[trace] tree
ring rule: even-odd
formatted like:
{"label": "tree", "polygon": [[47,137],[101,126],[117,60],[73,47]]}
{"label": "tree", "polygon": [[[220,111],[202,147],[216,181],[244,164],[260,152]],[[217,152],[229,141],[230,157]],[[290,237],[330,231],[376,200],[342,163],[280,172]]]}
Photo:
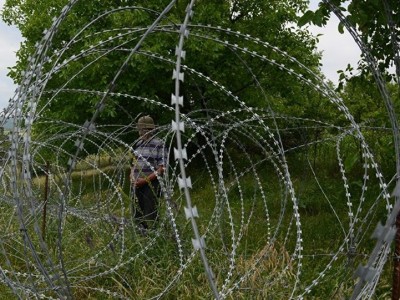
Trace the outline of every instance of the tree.
{"label": "tree", "polygon": [[[344,0],[333,0],[329,1],[321,1],[317,10],[313,12],[309,10],[300,18],[299,25],[303,25],[309,23],[319,26],[325,25],[334,12],[336,15],[342,15],[343,19],[340,22],[338,30],[343,33],[344,27],[346,23],[354,27],[362,42],[370,52],[370,55],[376,60],[378,69],[387,77],[387,81],[394,79],[394,74],[390,72],[390,67],[396,67],[397,77],[400,73],[399,48],[397,38],[397,29],[400,25],[400,2],[396,0],[382,0],[359,1],[354,0],[349,2]],[[366,52],[363,52],[358,67],[362,75],[368,76],[371,72]],[[341,78],[345,79],[344,72]]]}
{"label": "tree", "polygon": [[[397,0],[377,0],[363,1],[353,0],[348,4],[347,9],[342,6],[347,1],[341,0],[325,0],[319,3],[319,8],[315,12],[307,11],[298,23],[302,25],[310,22],[320,26],[326,23],[332,11],[339,17],[341,22],[339,28],[342,32],[344,25],[350,31],[362,50],[362,58],[359,63],[358,68],[361,72],[361,76],[368,78],[372,75],[382,97],[392,128],[393,148],[395,155],[397,180],[396,184],[399,185],[400,163],[400,135],[397,115],[395,112],[395,104],[392,99],[398,100],[398,87],[400,87],[400,47],[398,41],[398,29],[400,25],[400,2]],[[394,260],[394,269],[392,299],[399,299],[400,295],[400,262],[397,258],[400,254],[400,212],[397,211],[396,223],[397,231],[395,242]],[[390,95],[390,92],[386,85],[389,82],[395,78],[397,85],[397,90],[395,96]],[[360,290],[364,280],[360,280],[355,290]],[[388,226],[394,226],[392,219],[388,218],[387,223]],[[393,65],[396,71],[395,75],[389,71]],[[396,191],[395,196],[397,202],[399,199],[399,195]],[[346,79],[345,75],[342,71],[341,78]]]}
{"label": "tree", "polygon": [[[190,36],[185,45],[187,52],[185,65],[199,73],[192,72],[184,86],[184,95],[189,100],[187,110],[203,108],[233,107],[230,100],[211,84],[205,81],[203,75],[224,86],[250,104],[259,101],[254,93],[255,79],[267,84],[270,95],[293,100],[299,96],[293,97],[297,82],[276,67],[240,50],[247,47],[266,55],[267,59],[276,59],[296,69],[295,64],[284,57],[279,57],[271,50],[259,45],[244,36],[238,36],[232,32],[240,31],[268,42],[295,57],[317,72],[319,57],[314,53],[315,41],[306,31],[295,31],[293,24],[298,20],[298,13],[305,10],[307,1],[274,1],[238,1],[198,1],[192,23]],[[136,1],[134,7],[117,7],[123,2],[107,1],[77,1],[55,32],[52,41],[52,47],[46,55],[51,59],[44,62],[47,96],[43,96],[43,116],[81,123],[91,115],[99,97],[83,92],[73,94],[70,90],[85,89],[104,92],[110,89],[109,84],[138,40],[168,1]],[[172,86],[170,79],[175,58],[173,51],[186,3],[179,0],[174,9],[146,39],[139,51],[127,63],[112,92],[149,98],[169,105]],[[69,1],[23,1],[7,0],[2,16],[5,21],[18,27],[25,40],[18,54],[18,63],[9,75],[18,82],[28,63],[27,58],[34,53],[36,43],[43,37],[43,31],[51,26],[53,18],[58,17],[62,8]],[[154,102],[126,100],[111,95],[98,122],[105,123],[127,120],[125,116],[121,119],[124,110],[133,116],[144,110],[152,110],[163,123],[163,108],[156,108]],[[230,33],[216,27],[231,28]],[[221,41],[229,41],[229,46]],[[202,26],[196,24],[212,24]]]}

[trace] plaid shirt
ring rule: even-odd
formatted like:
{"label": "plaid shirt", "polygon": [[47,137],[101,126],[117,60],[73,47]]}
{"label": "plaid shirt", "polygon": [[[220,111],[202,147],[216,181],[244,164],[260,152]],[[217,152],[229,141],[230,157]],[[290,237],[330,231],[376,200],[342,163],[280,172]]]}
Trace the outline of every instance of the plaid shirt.
{"label": "plaid shirt", "polygon": [[133,152],[134,157],[135,157],[131,171],[131,175],[135,180],[141,177],[144,177],[149,175],[158,169],[160,165],[166,166],[165,165],[167,159],[166,156],[165,146],[162,140],[158,138],[153,138],[149,140],[140,140]]}

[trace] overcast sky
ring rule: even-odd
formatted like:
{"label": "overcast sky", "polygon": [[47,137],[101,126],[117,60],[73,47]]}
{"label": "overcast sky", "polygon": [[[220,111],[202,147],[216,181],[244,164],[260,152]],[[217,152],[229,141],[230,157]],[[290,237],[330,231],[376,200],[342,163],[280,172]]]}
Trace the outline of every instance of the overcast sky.
{"label": "overcast sky", "polygon": [[[15,54],[19,47],[20,42],[22,38],[20,32],[16,28],[8,26],[0,19],[0,110],[7,106],[8,101],[14,94],[16,87],[11,79],[7,77],[8,68],[14,65],[16,60]],[[0,0],[0,7],[2,8],[4,4],[5,0]]]}
{"label": "overcast sky", "polygon": [[[322,64],[322,70],[326,77],[335,83],[338,83],[338,77],[337,70],[344,70],[349,63],[353,66],[355,66],[359,60],[361,51],[349,33],[345,30],[343,34],[338,33],[338,22],[335,16],[332,16],[326,26],[322,28],[315,26],[311,26],[310,28],[313,34],[323,34],[319,38],[319,42],[318,46],[319,50],[323,51]],[[310,0],[310,9],[313,10],[317,9],[319,0]]]}
{"label": "overcast sky", "polygon": [[[348,33],[341,34],[337,32],[337,20],[331,20],[325,28],[312,27],[312,32],[316,34],[320,33],[324,35],[320,37],[319,49],[323,51],[322,70],[326,77],[336,83],[338,79],[337,70],[341,69],[345,69],[348,63],[355,65],[359,58],[360,51]],[[11,79],[7,77],[8,68],[14,66],[16,58],[15,54],[18,48],[22,38],[19,32],[16,28],[8,26],[0,19],[0,109],[6,107],[9,99],[13,96],[16,88]],[[311,0],[310,8],[315,9],[319,0]],[[5,0],[0,0],[0,7],[3,7]]]}

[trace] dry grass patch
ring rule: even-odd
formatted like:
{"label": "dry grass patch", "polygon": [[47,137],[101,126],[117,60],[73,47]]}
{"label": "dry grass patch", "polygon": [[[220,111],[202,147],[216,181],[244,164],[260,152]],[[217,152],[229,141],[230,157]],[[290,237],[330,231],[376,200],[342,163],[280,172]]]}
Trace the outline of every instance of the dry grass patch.
{"label": "dry grass patch", "polygon": [[[282,246],[278,246],[275,244],[267,244],[259,251],[247,259],[242,257],[238,260],[237,267],[237,272],[245,277],[234,298],[240,297],[242,299],[248,299],[251,295],[252,299],[267,299],[271,297],[275,299],[282,299],[290,297],[291,287],[295,273],[293,262],[287,250]],[[282,288],[286,286],[286,290]]]}

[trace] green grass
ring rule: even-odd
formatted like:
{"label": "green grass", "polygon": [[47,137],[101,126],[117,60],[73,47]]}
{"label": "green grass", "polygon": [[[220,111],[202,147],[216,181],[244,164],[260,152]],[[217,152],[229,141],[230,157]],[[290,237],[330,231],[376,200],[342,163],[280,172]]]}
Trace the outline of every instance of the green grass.
{"label": "green grass", "polygon": [[[49,211],[47,216],[45,238],[47,249],[39,249],[39,237],[35,231],[33,219],[27,219],[27,231],[40,261],[44,263],[49,258],[54,262],[54,273],[59,274],[59,229],[61,224],[63,237],[61,241],[64,265],[68,273],[74,299],[115,299],[114,292],[130,299],[152,298],[163,292],[163,299],[208,299],[212,296],[199,253],[194,253],[191,240],[194,236],[190,221],[186,219],[183,209],[187,204],[180,190],[174,189],[172,199],[177,206],[173,209],[180,240],[178,245],[174,229],[171,225],[164,200],[160,201],[160,220],[157,230],[142,237],[132,226],[120,227],[99,217],[113,216],[130,220],[130,207],[128,169],[118,170],[104,165],[103,174],[84,168],[72,175],[71,196],[67,199],[69,204],[95,219],[87,220],[70,212],[59,224],[58,215]],[[224,187],[212,185],[208,173],[194,165],[187,169],[192,178],[191,201],[197,207],[200,217],[196,219],[200,234],[206,234],[206,254],[220,289],[224,285],[228,273],[232,272],[226,289],[233,288],[227,299],[288,299],[294,287],[299,260],[292,258],[298,241],[292,201],[280,184],[271,165],[265,163],[257,166],[257,179],[252,172],[244,172],[237,183],[232,172],[225,177]],[[302,291],[314,281],[322,271],[325,276],[309,294],[314,299],[341,299],[350,297],[354,284],[353,275],[356,265],[365,263],[375,243],[370,237],[378,221],[385,219],[384,203],[379,203],[361,230],[356,256],[350,259],[345,250],[332,262],[332,254],[336,254],[345,237],[343,231],[348,231],[348,208],[341,178],[324,173],[318,173],[318,184],[313,176],[301,168],[291,169],[293,186],[296,192],[301,223],[303,255],[301,273],[296,291]],[[23,273],[41,273],[33,267],[38,264],[29,248],[24,247],[20,226],[14,207],[3,204],[0,215],[0,230],[4,233],[1,240],[4,248],[0,257],[1,267]],[[377,300],[388,295],[391,283],[391,261],[385,269],[376,292]],[[57,186],[62,189],[63,179],[55,179],[50,186],[49,207],[57,207],[59,196]],[[372,180],[363,207],[370,207],[379,192]],[[349,190],[353,196],[354,207],[357,207],[360,192],[358,184],[350,184]],[[43,199],[43,177],[34,180],[37,199]],[[2,284],[0,292],[11,300],[12,292]],[[42,211],[36,215],[37,225],[42,226]],[[238,163],[236,172],[240,173],[247,165]],[[213,168],[212,174],[217,183],[218,173]],[[369,212],[366,208],[360,215],[361,219]],[[39,281],[38,286],[43,289],[47,284]],[[55,292],[47,291],[48,296],[56,297]],[[332,266],[330,270],[324,270],[328,264]],[[323,188],[326,198],[322,194],[319,185]],[[181,267],[183,272],[178,276]],[[171,283],[177,275],[177,280]]]}

